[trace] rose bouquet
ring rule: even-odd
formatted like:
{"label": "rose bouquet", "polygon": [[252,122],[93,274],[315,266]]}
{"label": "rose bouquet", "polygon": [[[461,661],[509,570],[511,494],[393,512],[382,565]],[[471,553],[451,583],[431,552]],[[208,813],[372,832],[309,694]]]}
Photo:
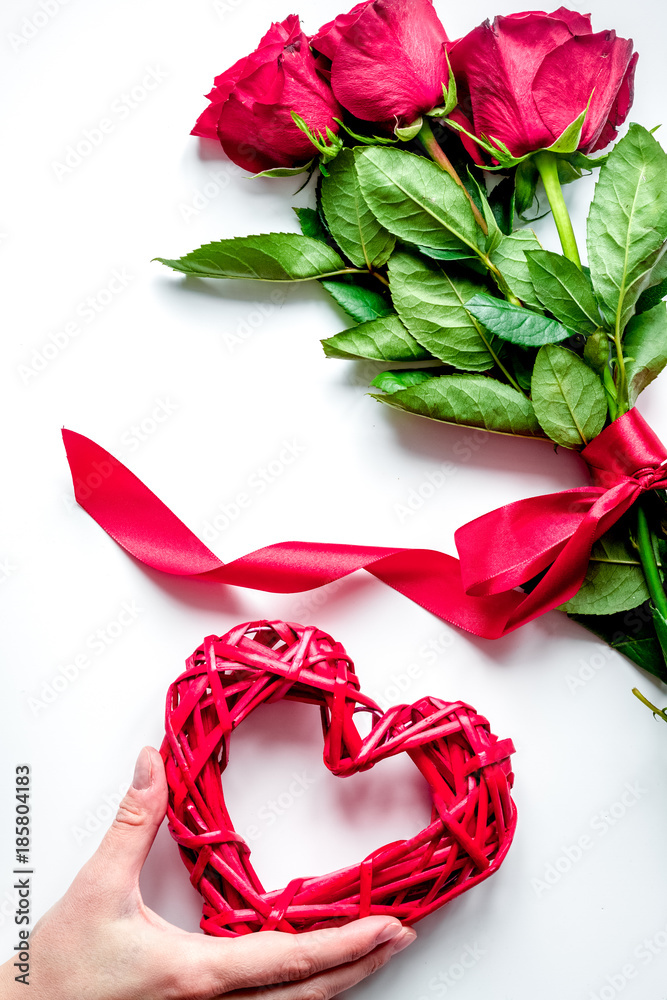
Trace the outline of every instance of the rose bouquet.
{"label": "rose bouquet", "polygon": [[[593,485],[510,505],[461,528],[456,537],[462,566],[451,620],[481,635],[498,636],[557,606],[660,679],[667,682],[667,597],[665,593],[667,452],[634,408],[639,395],[667,363],[667,156],[651,132],[634,123],[606,154],[631,108],[636,55],[630,41],[591,27],[590,17],[567,10],[515,14],[485,22],[457,41],[450,41],[429,0],[366,0],[307,38],[295,15],[271,27],[255,51],[218,77],[193,134],[219,140],[228,156],[245,169],[269,177],[301,173],[316,178],[313,207],[296,209],[302,233],[272,233],[222,240],[161,263],[199,277],[319,282],[356,324],[322,343],[327,358],[380,360],[390,366],[372,381],[377,401],[433,420],[548,441],[581,452],[591,471]],[[582,263],[561,187],[591,170],[599,171],[587,223],[587,267]],[[544,191],[560,238],[562,254],[544,250],[529,224]]]}

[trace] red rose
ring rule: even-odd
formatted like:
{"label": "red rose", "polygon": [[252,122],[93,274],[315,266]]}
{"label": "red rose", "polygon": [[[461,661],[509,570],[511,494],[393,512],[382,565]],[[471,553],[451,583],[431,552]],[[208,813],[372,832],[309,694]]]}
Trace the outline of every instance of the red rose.
{"label": "red rose", "polygon": [[311,40],[311,45],[330,60],[333,60],[335,52],[346,30],[355,23],[363,9],[373,4],[374,0],[365,0],[354,7],[346,14],[339,15],[332,21],[321,27],[317,33]]}
{"label": "red rose", "polygon": [[272,24],[254,52],[238,61],[229,69],[215,79],[215,86],[207,96],[211,103],[199,118],[192,131],[194,135],[218,139],[228,157],[244,169],[255,172],[276,167],[289,167],[309,161],[315,153],[313,145],[292,120],[291,111],[298,112],[313,132],[325,133],[327,127],[335,132],[339,129],[334,119],[343,113],[329,86],[318,71],[316,62],[296,15],[291,15],[282,22]]}
{"label": "red rose", "polygon": [[586,154],[602,148],[615,138],[617,128],[625,120],[633,100],[633,81],[637,54],[632,55],[632,41],[617,37],[614,31],[591,32],[590,16],[560,8],[552,13],[533,11],[496,17],[492,25],[488,20],[454,43],[449,52],[459,91],[460,105],[451,116],[475,135],[502,141],[516,157],[551,145],[584,110],[592,96],[578,148]]}
{"label": "red rose", "polygon": [[449,74],[446,58],[447,36],[430,0],[367,0],[323,27],[311,40],[313,47],[332,59],[331,84],[336,98],[345,108],[359,119],[376,122],[393,121],[402,127],[410,124],[443,101],[443,84],[447,85]]}

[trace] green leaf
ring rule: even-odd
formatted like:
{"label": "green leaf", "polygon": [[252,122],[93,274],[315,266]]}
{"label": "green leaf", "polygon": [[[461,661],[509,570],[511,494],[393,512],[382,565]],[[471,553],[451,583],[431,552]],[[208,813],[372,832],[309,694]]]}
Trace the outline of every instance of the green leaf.
{"label": "green leaf", "polygon": [[313,171],[314,167],[314,158],[301,166],[287,167],[277,167],[268,169],[254,174],[251,179],[282,177],[289,177],[296,176],[300,174]]}
{"label": "green leaf", "polygon": [[379,374],[373,379],[370,385],[387,394],[392,394],[397,391],[416,385],[418,385],[433,378],[433,372],[414,369],[408,370],[387,371]]}
{"label": "green leaf", "polygon": [[573,620],[604,640],[613,648],[622,653],[645,670],[663,680],[667,680],[667,674],[664,658],[652,627],[652,616],[647,602],[631,610],[611,615],[580,615],[568,613]]}
{"label": "green leaf", "polygon": [[432,355],[415,340],[402,323],[397,315],[391,314],[349,329],[322,341],[325,354],[328,358],[363,359],[396,362],[411,362],[431,359]]}
{"label": "green leaf", "polygon": [[550,344],[541,348],[536,357],[531,385],[533,403],[537,419],[548,436],[557,443],[569,448],[584,446],[602,430],[608,413],[606,398],[602,384],[596,374],[574,353],[562,347]]}
{"label": "green leaf", "polygon": [[478,260],[479,258],[469,250],[462,246],[460,250],[440,250],[428,247],[420,246],[416,246],[415,249],[425,256],[435,260],[458,261]]}
{"label": "green leaf", "polygon": [[665,253],[652,269],[648,285],[639,298],[636,307],[636,313],[645,312],[652,308],[667,295],[667,253]]}
{"label": "green leaf", "polygon": [[362,196],[355,166],[355,154],[352,149],[343,149],[328,167],[328,177],[323,178],[321,189],[322,206],[328,227],[343,252],[355,266],[362,268],[380,267],[386,262],[394,247],[395,237],[380,225]]}
{"label": "green leaf", "polygon": [[657,376],[667,364],[667,304],[661,301],[650,310],[634,317],[628,324],[623,340],[623,352],[626,357],[626,373],[630,406],[634,406],[638,396]]}
{"label": "green leaf", "polygon": [[397,252],[389,260],[388,273],[393,303],[400,318],[413,337],[434,356],[453,367],[468,371],[484,371],[493,367],[494,359],[478,325],[465,308],[465,303],[483,286],[466,278],[452,277],[436,266],[408,253]]}
{"label": "green leaf", "polygon": [[538,347],[546,344],[560,342],[572,336],[572,331],[556,321],[543,315],[480,292],[466,303],[466,309],[491,333],[506,341],[525,347]]}
{"label": "green leaf", "polygon": [[337,273],[346,269],[346,264],[332,249],[318,240],[292,233],[271,233],[223,240],[205,245],[181,258],[174,260],[155,258],[160,262],[180,272],[202,277],[251,279],[273,281],[297,281],[308,280]]}
{"label": "green leaf", "polygon": [[650,133],[639,125],[633,124],[624,138],[619,141],[610,154],[607,162],[601,169],[588,219],[588,256],[593,286],[610,327],[618,332],[622,331],[634,312],[637,301],[642,292],[650,284],[651,270],[666,250],[667,228],[667,155]]}
{"label": "green leaf", "polygon": [[663,659],[667,659],[667,620],[658,607],[652,607],[652,611],[653,623],[656,635],[663,654]]}
{"label": "green leaf", "polygon": [[399,127],[397,124],[394,128],[394,133],[401,141],[408,142],[414,139],[419,133],[423,125],[423,120],[420,115],[414,122],[407,126]]}
{"label": "green leaf", "polygon": [[393,310],[390,304],[381,293],[357,283],[343,280],[325,280],[319,282],[344,311],[359,323],[371,321],[381,317],[393,314]]}
{"label": "green leaf", "polygon": [[[640,296],[636,305],[636,313],[638,314],[650,310],[667,296],[667,277],[661,282],[654,286],[648,287]],[[662,258],[667,259],[667,254]]]}
{"label": "green leaf", "polygon": [[387,397],[374,395],[374,398],[401,409],[439,421],[520,436],[543,438],[542,433],[529,400],[519,392],[509,386],[488,377],[477,375],[455,375],[432,378],[416,386],[395,392]]}
{"label": "green leaf", "polygon": [[491,261],[500,271],[513,294],[528,306],[542,310],[542,306],[537,296],[532,277],[528,267],[526,252],[536,250],[542,250],[541,245],[532,229],[520,229],[508,236],[503,237],[501,241],[490,255]]}
{"label": "green leaf", "polygon": [[593,547],[586,575],[582,586],[575,596],[561,606],[561,610],[578,614],[597,615],[607,615],[632,609],[649,598],[649,594],[637,553],[620,530],[610,529]]}
{"label": "green leaf", "polygon": [[562,154],[574,153],[577,149],[581,140],[582,131],[589,108],[591,99],[593,95],[591,94],[587,106],[574,121],[570,123],[562,133],[548,149],[551,152]]}
{"label": "green leaf", "polygon": [[293,210],[298,217],[301,230],[303,235],[326,243],[328,239],[329,235],[323,225],[318,212],[314,209],[306,207],[294,207]]}
{"label": "green leaf", "polygon": [[516,209],[519,216],[524,216],[535,200],[537,187],[540,177],[539,172],[532,159],[528,159],[519,164],[515,172],[515,187]]}
{"label": "green leaf", "polygon": [[468,188],[478,208],[481,212],[486,224],[488,230],[486,244],[486,248],[487,254],[490,254],[499,244],[503,238],[503,234],[500,229],[494,213],[491,208],[485,189],[480,183],[470,169],[468,171]]}
{"label": "green leaf", "polygon": [[559,254],[543,250],[531,250],[526,253],[526,259],[535,290],[542,306],[572,330],[585,334],[591,334],[600,326],[601,318],[588,276],[571,261]]}
{"label": "green leaf", "polygon": [[477,224],[468,198],[451,176],[423,157],[400,150],[375,147],[367,147],[356,155],[356,164],[363,197],[380,223],[394,235],[413,244],[427,246],[442,250],[456,250],[468,245],[476,254],[485,237]]}
{"label": "green leaf", "polygon": [[495,217],[498,226],[504,235],[509,235],[513,232],[516,196],[514,178],[506,177],[491,190],[488,200]]}

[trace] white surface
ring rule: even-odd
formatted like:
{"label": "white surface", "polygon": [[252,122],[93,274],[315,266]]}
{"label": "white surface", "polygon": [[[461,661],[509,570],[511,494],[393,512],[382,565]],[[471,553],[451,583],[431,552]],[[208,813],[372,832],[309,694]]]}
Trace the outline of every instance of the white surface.
{"label": "white surface", "polygon": [[[461,523],[507,501],[586,482],[580,460],[538,443],[491,437],[467,447],[464,433],[384,409],[365,394],[371,365],[324,360],[318,340],[350,325],[316,284],[286,287],[236,282],[188,282],[149,260],[156,255],[174,257],[221,236],[297,228],[290,205],[311,203],[293,181],[254,181],[188,134],[214,76],[255,46],[266,24],[291,12],[289,6],[255,0],[45,3],[13,1],[0,12],[3,80],[1,262],[5,280],[1,396],[4,407],[2,537],[5,670],[0,841],[0,958],[14,945],[11,884],[14,765],[26,761],[33,767],[35,916],[56,900],[98,843],[141,745],[161,742],[164,692],[202,636],[259,616],[313,621],[343,641],[356,661],[364,689],[387,703],[430,694],[473,702],[500,736],[513,736],[519,825],[514,845],[499,874],[418,926],[419,941],[387,969],[348,994],[357,998],[534,1000],[663,1000],[667,995],[667,732],[629,693],[635,683],[662,705],[665,693],[623,658],[555,612],[501,641],[476,640],[450,628],[365,574],[323,592],[281,597],[171,580],[137,565],[75,504],[59,433],[63,425],[90,436],[129,464],[224,559],[288,538],[453,548],[453,531]],[[323,773],[317,716],[284,706],[236,735],[227,784],[239,828],[256,824],[255,860],[267,886],[340,865],[421,824],[423,804],[408,765],[355,779],[365,795]],[[664,74],[667,10],[662,2],[593,1],[576,7],[593,11],[594,25],[634,37],[640,56],[633,119],[650,127],[665,119]],[[196,929],[200,906],[169,836],[163,828],[142,882],[149,905],[185,928]],[[497,11],[476,0],[439,11],[452,38]],[[445,461],[455,466],[439,490],[411,518],[401,518],[398,507]],[[59,180],[54,166],[104,118],[110,122],[98,146]],[[642,411],[667,438],[666,376],[642,399]],[[71,322],[78,331],[42,370],[26,377],[23,369]],[[335,0],[302,0],[299,11],[309,32],[340,11]],[[79,653],[88,663],[45,708],[35,707]],[[580,236],[592,186],[585,180],[567,192]],[[116,270],[128,283],[91,319],[85,299],[102,294]],[[260,470],[284,456],[286,442],[298,453],[262,493],[255,484]],[[139,610],[118,638],[100,645],[94,634],[111,626],[126,603]],[[309,787],[279,816],[269,803],[292,784],[294,773]],[[221,514],[241,491],[253,501],[225,530]],[[289,721],[260,775],[256,760],[282,719]]]}

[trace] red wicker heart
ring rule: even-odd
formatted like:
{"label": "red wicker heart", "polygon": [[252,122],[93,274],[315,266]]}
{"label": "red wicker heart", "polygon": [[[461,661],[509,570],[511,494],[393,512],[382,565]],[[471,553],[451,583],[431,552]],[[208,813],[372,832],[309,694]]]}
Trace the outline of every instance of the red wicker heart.
{"label": "red wicker heart", "polygon": [[[486,720],[464,702],[447,703],[431,696],[384,712],[360,690],[353,664],[342,646],[319,629],[274,621],[259,621],[240,625],[221,638],[208,637],[186,662],[186,670],[169,689],[166,711],[166,735],[162,748],[169,787],[168,824],[194,885],[204,898],[201,928],[210,935],[234,936],[268,928],[293,933],[342,923],[371,914],[389,914],[411,924],[489,876],[499,867],[509,848],[516,824],[516,810],[510,795],[513,778],[509,758],[514,749],[510,740],[497,741]],[[368,769],[386,757],[406,751],[429,783],[432,800],[431,823],[414,837],[378,848],[359,864],[322,876],[295,879],[285,888],[266,893],[250,862],[250,849],[234,828],[226,807],[220,777],[227,765],[231,732],[260,704],[288,699],[319,705],[322,718],[325,764],[335,775],[344,776]],[[354,722],[358,712],[371,713],[372,727],[368,736],[361,738]]]}

